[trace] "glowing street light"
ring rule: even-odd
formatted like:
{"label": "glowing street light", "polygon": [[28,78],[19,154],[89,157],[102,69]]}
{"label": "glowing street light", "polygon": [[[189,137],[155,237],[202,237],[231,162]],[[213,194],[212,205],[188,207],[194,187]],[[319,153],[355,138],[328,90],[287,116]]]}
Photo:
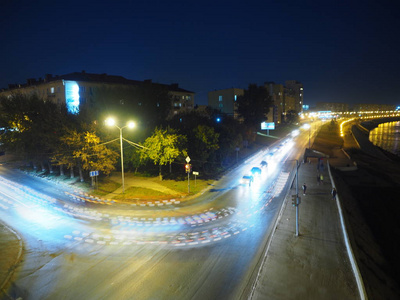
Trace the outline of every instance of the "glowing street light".
{"label": "glowing street light", "polygon": [[134,128],[136,126],[134,122],[130,121],[125,126],[121,127],[119,127],[116,123],[115,119],[110,117],[111,118],[107,118],[105,122],[107,126],[113,126],[117,127],[120,131],[120,141],[121,161],[121,169],[122,183],[122,187],[123,193],[125,193],[124,180],[124,170],[123,151],[123,146],[122,129],[126,128],[126,127],[130,128]]}

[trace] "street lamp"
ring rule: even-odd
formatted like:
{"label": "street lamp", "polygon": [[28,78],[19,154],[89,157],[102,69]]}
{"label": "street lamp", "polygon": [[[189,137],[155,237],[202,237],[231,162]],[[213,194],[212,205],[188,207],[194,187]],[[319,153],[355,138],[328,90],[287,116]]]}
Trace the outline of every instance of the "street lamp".
{"label": "street lamp", "polygon": [[294,195],[292,195],[292,202],[293,204],[296,208],[296,236],[299,236],[299,210],[300,200],[298,188],[298,175],[299,163],[298,159],[294,159],[290,161],[296,161],[296,194]]}
{"label": "street lamp", "polygon": [[126,126],[120,127],[117,124],[116,126],[116,122],[114,118],[107,118],[106,121],[105,120],[107,126],[113,126],[117,127],[120,131],[120,142],[121,160],[121,169],[122,183],[122,187],[123,193],[125,193],[124,180],[124,171],[123,152],[123,146],[122,129],[126,128],[126,127],[130,128],[134,128],[135,127],[135,123],[131,121],[128,122]]}

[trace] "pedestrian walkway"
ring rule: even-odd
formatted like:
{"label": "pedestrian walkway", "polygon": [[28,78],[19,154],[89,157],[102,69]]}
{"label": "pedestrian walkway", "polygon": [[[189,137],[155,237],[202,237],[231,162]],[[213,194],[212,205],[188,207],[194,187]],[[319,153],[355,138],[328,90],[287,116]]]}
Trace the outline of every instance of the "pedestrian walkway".
{"label": "pedestrian walkway", "polygon": [[0,222],[0,247],[1,251],[0,260],[0,299],[3,299],[4,293],[3,289],[4,289],[16,265],[20,259],[22,254],[22,243],[18,235],[14,231],[4,224]]}
{"label": "pedestrian walkway", "polygon": [[[299,169],[299,187],[301,202],[299,209],[299,236],[296,236],[296,209],[292,204],[290,198],[295,192],[294,187],[285,202],[281,217],[273,234],[256,283],[250,299],[360,299],[357,282],[355,277],[342,231],[337,204],[331,195],[332,185],[330,174],[326,164],[322,173],[324,177],[324,183],[317,183],[317,159],[313,158],[310,164],[306,163],[301,165]],[[335,155],[341,156],[330,159],[330,163],[336,167],[346,167],[353,164],[342,151],[335,151]],[[302,194],[301,186],[305,182],[307,186],[306,196]]]}

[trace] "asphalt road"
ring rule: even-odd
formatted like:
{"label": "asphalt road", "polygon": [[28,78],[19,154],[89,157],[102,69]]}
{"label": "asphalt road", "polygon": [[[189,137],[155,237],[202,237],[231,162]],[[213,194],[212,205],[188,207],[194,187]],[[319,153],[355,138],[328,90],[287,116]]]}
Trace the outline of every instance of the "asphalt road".
{"label": "asphalt road", "polygon": [[[112,205],[96,205],[73,200],[64,187],[55,185],[50,182],[0,167],[1,206],[0,218],[22,236],[24,244],[23,261],[15,273],[7,294],[13,298],[32,299],[235,299],[246,298],[255,275],[264,247],[268,240],[293,174],[294,160],[308,143],[309,136],[307,132],[296,138],[296,143],[289,142],[280,147],[259,153],[221,179],[216,185],[191,202],[174,204],[167,207],[136,207],[128,209]],[[251,187],[238,185],[240,178],[262,160],[268,160],[269,165]],[[267,154],[276,150],[272,156]]]}

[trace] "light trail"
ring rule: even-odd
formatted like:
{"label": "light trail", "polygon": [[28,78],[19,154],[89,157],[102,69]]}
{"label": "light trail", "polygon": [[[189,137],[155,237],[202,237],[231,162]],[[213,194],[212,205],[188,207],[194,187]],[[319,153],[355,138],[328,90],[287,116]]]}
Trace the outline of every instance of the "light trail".
{"label": "light trail", "polygon": [[[223,240],[233,237],[254,227],[272,202],[274,198],[278,197],[286,184],[290,174],[283,172],[278,173],[279,167],[288,155],[294,144],[290,137],[279,142],[277,146],[265,151],[261,151],[245,162],[249,164],[257,165],[262,161],[268,161],[268,166],[262,169],[262,174],[251,188],[237,186],[231,190],[235,197],[243,200],[238,202],[236,207],[228,206],[216,209],[212,207],[186,215],[178,216],[148,217],[140,216],[141,211],[129,209],[124,209],[124,215],[118,214],[109,209],[121,205],[113,201],[78,192],[65,192],[70,201],[55,199],[0,177],[0,184],[7,186],[7,193],[1,193],[5,196],[0,198],[0,209],[8,210],[12,208],[20,218],[31,224],[35,224],[35,229],[40,238],[45,238],[39,232],[40,227],[48,233],[51,229],[52,234],[47,236],[48,239],[62,240],[66,243],[72,243],[74,247],[82,244],[106,246],[125,246],[149,244],[192,247],[196,247]],[[163,214],[181,209],[181,202],[175,199],[154,201],[142,201],[132,207],[138,207],[152,211],[161,206],[167,207],[171,210],[163,210]]]}

